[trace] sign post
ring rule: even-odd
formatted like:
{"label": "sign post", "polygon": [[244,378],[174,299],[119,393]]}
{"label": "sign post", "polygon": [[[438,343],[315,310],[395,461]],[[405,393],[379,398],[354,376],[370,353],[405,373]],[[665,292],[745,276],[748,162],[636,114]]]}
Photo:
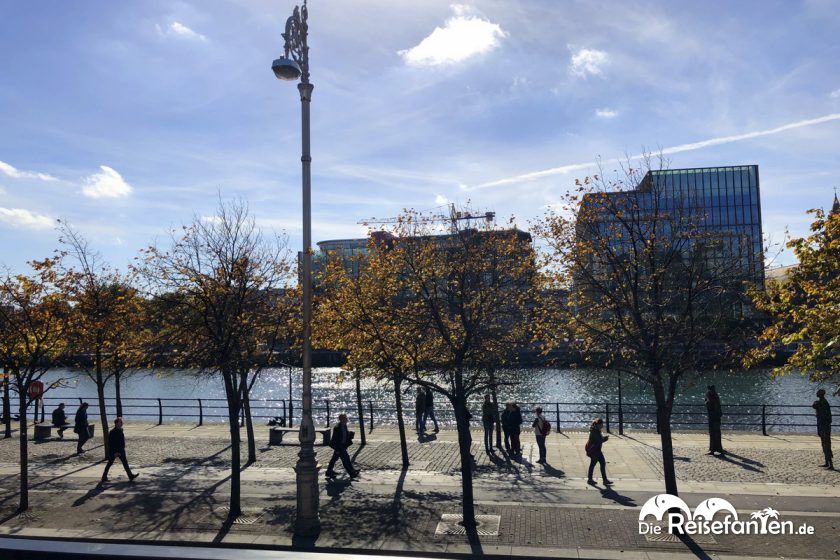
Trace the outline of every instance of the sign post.
{"label": "sign post", "polygon": [[34,401],[36,401],[35,411],[34,416],[35,423],[37,424],[38,418],[38,405],[39,403],[43,409],[43,403],[42,398],[44,391],[44,384],[39,380],[35,380],[30,383],[27,392],[28,396]]}

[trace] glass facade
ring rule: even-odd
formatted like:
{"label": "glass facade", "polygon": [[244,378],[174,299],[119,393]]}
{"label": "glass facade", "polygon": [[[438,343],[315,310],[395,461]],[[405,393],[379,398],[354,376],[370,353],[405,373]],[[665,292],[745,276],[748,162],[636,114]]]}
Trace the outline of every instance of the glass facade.
{"label": "glass facade", "polygon": [[758,165],[649,171],[636,190],[641,194],[648,193],[648,203],[652,203],[652,197],[656,195],[669,210],[678,210],[689,216],[691,224],[720,240],[717,248],[708,257],[714,259],[729,259],[736,257],[741,260],[745,278],[760,287],[764,287],[764,270],[759,178]]}

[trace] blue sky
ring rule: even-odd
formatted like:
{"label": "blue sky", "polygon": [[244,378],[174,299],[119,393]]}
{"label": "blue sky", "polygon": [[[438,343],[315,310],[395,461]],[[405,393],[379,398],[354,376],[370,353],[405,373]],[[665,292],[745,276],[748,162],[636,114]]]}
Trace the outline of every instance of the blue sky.
{"label": "blue sky", "polygon": [[[796,235],[807,231],[807,208],[829,205],[840,177],[840,11],[833,1],[688,2],[492,1],[466,2],[375,0],[312,1],[309,18],[312,74],[313,240],[360,235],[359,219],[397,215],[404,206],[427,210],[449,200],[516,217],[521,228],[540,215],[601,157],[607,161],[647,149],[670,151],[670,167],[759,164],[765,232],[778,240],[787,227]],[[19,270],[28,259],[49,255],[58,242],[53,220],[63,217],[84,233],[114,264],[121,266],[168,228],[213,212],[217,197],[245,196],[261,226],[287,232],[294,248],[300,245],[300,106],[294,85],[275,80],[269,65],[282,51],[280,32],[294,4],[278,0],[74,2],[57,1],[0,3],[0,238],[4,242],[0,262]]]}

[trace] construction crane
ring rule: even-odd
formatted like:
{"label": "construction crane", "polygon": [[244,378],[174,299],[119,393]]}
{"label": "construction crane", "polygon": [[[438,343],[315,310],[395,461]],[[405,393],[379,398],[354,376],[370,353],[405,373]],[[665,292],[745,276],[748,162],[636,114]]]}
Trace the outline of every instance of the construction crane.
{"label": "construction crane", "polygon": [[[483,221],[489,225],[494,223],[495,219],[495,212],[489,211],[481,213],[466,209],[462,210],[458,210],[454,203],[448,203],[448,215],[442,213],[434,214],[421,214],[412,220],[416,223],[450,223],[450,233],[455,233],[459,231],[458,224],[462,221],[467,221],[469,226],[474,221]],[[381,225],[398,223],[402,219],[398,217],[382,218],[383,219],[372,218],[356,222],[361,225],[365,225],[376,224]]]}

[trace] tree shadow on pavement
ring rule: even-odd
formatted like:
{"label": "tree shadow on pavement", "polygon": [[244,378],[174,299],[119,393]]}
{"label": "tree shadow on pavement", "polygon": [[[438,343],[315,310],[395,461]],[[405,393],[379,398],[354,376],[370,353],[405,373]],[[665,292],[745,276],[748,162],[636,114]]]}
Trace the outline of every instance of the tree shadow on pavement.
{"label": "tree shadow on pavement", "polygon": [[683,542],[696,557],[702,560],[713,560],[689,535],[682,533],[678,533],[677,535],[679,539]]}
{"label": "tree shadow on pavement", "polygon": [[[719,455],[715,456],[717,459],[734,464],[745,470],[762,474],[763,470],[757,466],[763,467],[763,464],[727,452],[726,454]],[[736,459],[730,458],[735,457]]]}

